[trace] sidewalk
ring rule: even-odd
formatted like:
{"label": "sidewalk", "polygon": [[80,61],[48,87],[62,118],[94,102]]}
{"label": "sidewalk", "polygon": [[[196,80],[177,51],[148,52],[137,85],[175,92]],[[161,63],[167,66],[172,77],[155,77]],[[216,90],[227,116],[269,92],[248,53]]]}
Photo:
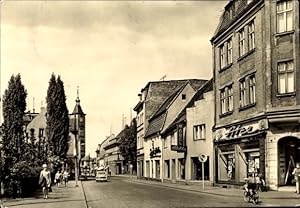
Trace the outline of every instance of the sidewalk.
{"label": "sidewalk", "polygon": [[[165,183],[140,179],[133,178],[127,180],[134,183],[147,184],[157,186],[165,187],[169,188],[182,190],[194,192],[203,193],[221,196],[227,196],[241,198],[243,195],[244,190],[243,189],[231,188],[224,188],[213,186],[206,186],[203,190],[202,184],[194,185],[188,185],[178,184],[166,182]],[[300,200],[300,195],[295,194],[297,193],[287,192],[272,191],[269,191],[265,192],[260,192],[259,194],[261,198],[268,199],[295,199]]]}
{"label": "sidewalk", "polygon": [[78,182],[78,187],[75,187],[75,181],[70,181],[67,185],[67,187],[61,186],[58,189],[56,186],[52,186],[53,191],[49,193],[48,198],[49,199],[43,199],[43,196],[41,192],[36,193],[36,196],[28,198],[23,198],[11,199],[3,200],[3,205],[8,208],[12,207],[25,208],[63,208],[67,207],[78,208],[85,208],[86,206],[82,188],[81,181]]}

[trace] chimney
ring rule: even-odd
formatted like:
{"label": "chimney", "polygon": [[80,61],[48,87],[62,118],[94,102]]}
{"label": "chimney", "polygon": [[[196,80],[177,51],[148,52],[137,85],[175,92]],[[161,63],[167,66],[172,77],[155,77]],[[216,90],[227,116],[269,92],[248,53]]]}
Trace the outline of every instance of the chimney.
{"label": "chimney", "polygon": [[142,101],[142,94],[140,93],[137,95],[139,96],[139,100]]}

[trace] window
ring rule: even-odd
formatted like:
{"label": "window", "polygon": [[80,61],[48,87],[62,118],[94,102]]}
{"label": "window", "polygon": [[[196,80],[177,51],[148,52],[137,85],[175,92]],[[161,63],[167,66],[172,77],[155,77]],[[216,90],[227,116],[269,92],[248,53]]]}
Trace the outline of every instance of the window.
{"label": "window", "polygon": [[245,54],[245,33],[244,28],[240,30],[239,33],[239,55],[241,56]]}
{"label": "window", "polygon": [[229,38],[226,42],[221,45],[219,49],[220,51],[220,67],[221,69],[232,63],[232,38]]}
{"label": "window", "polygon": [[226,112],[226,99],[225,88],[221,90],[220,93],[220,97],[221,103],[220,101],[221,105],[221,114],[227,113]]}
{"label": "window", "polygon": [[244,79],[240,81],[240,107],[242,107],[246,106],[246,80]]}
{"label": "window", "polygon": [[45,129],[41,128],[39,130],[39,137],[43,137],[44,135],[44,130]]}
{"label": "window", "polygon": [[233,89],[231,84],[229,87],[228,85],[228,111],[233,111]]}
{"label": "window", "polygon": [[286,61],[288,62],[284,62],[278,63],[278,90],[279,94],[291,93],[295,91],[294,86],[294,78],[295,80],[294,71],[294,66],[293,61]]}
{"label": "window", "polygon": [[224,68],[226,66],[226,62],[225,59],[226,61],[225,56],[225,44],[223,44],[220,48],[220,54],[221,68]]}
{"label": "window", "polygon": [[226,113],[228,112],[232,112],[233,110],[233,89],[232,85],[233,84],[229,85],[220,90],[220,95],[221,111],[221,115]]}
{"label": "window", "polygon": [[182,94],[182,100],[185,101],[186,101],[186,94]]}
{"label": "window", "polygon": [[249,100],[250,104],[254,104],[256,101],[255,89],[255,85],[256,81],[255,80],[255,75],[254,77],[253,75],[249,77],[249,98],[250,98]]}
{"label": "window", "polygon": [[232,63],[232,39],[230,38],[227,43],[227,63],[230,64]]}
{"label": "window", "polygon": [[248,26],[248,45],[249,51],[255,48],[255,33],[254,22],[252,21]]}
{"label": "window", "polygon": [[194,126],[194,140],[196,140],[205,139],[206,137],[205,124],[200,124],[202,125],[198,125]]}
{"label": "window", "polygon": [[293,8],[292,4],[293,4],[292,0],[288,0],[284,1],[281,1],[277,2],[277,32],[279,33],[293,30]]}

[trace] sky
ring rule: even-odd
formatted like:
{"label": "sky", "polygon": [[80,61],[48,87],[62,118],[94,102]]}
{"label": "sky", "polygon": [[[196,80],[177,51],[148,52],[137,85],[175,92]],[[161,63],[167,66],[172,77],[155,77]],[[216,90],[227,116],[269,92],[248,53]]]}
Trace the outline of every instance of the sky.
{"label": "sky", "polygon": [[97,145],[111,133],[118,134],[122,128],[122,114],[126,117],[127,124],[136,114],[132,110],[138,101],[138,93],[150,81],[157,81],[166,75],[165,80],[197,78],[202,79],[210,79],[212,75],[212,57],[210,40],[213,35],[224,7],[228,1],[109,1],[5,1],[1,3],[1,34],[0,38],[1,58],[0,66],[1,72],[1,97],[8,85],[8,81],[13,74],[21,74],[22,82],[27,90],[27,110],[32,110],[34,106],[36,112],[40,111],[41,106],[46,106],[46,94],[51,74],[60,75],[64,83],[69,112],[73,111],[77,94],[77,86],[79,86],[80,103],[86,116],[86,139],[87,147],[86,152],[94,156]]}

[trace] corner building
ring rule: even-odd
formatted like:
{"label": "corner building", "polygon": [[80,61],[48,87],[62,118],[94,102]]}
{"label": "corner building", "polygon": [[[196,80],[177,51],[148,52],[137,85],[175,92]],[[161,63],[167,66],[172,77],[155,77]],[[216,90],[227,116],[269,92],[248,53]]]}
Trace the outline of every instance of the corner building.
{"label": "corner building", "polygon": [[255,172],[263,175],[269,188],[277,191],[283,186],[293,185],[291,173],[296,163],[300,161],[300,130],[299,126],[300,104],[299,22],[299,0],[254,0],[250,1],[232,0],[226,5],[215,34],[211,40],[213,51],[213,68],[215,103],[215,124],[213,128],[214,136],[215,166],[214,183],[231,186],[238,186],[244,184],[244,178]]}

